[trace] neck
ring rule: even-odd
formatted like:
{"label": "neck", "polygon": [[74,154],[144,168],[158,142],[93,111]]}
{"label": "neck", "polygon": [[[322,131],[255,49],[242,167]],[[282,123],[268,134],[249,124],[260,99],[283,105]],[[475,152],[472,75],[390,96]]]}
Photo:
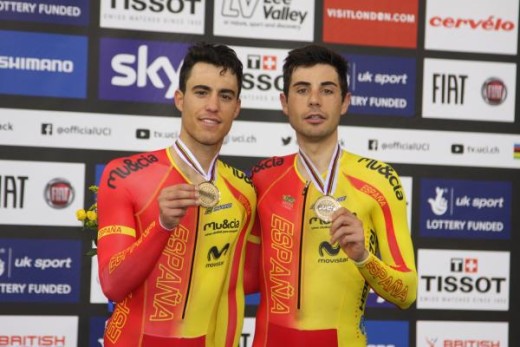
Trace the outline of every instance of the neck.
{"label": "neck", "polygon": [[301,149],[307,156],[319,172],[322,173],[327,170],[333,154],[336,148],[338,142],[336,138],[334,138],[333,141],[329,140],[324,142],[315,143],[303,141],[298,142]]}
{"label": "neck", "polygon": [[[212,145],[205,145],[195,141],[186,141],[181,139],[182,143],[181,146],[185,148],[191,152],[191,160],[198,163],[203,170],[205,174],[209,174],[210,167],[212,162],[215,157],[219,152],[221,146],[220,144]],[[177,151],[178,150],[171,150],[173,156],[176,162],[182,170],[185,173],[191,178],[201,175],[190,164],[185,161],[185,158],[181,157]],[[190,154],[185,153],[186,157]]]}

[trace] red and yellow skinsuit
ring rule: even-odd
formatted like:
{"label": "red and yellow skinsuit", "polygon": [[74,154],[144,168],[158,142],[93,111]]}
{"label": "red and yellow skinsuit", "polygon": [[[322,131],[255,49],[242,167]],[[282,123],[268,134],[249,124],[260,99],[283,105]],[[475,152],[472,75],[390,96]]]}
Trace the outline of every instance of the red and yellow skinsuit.
{"label": "red and yellow skinsuit", "polygon": [[[370,254],[366,260],[358,264],[349,259],[339,246],[330,244],[330,224],[320,221],[312,209],[314,202],[323,194],[311,183],[307,185],[296,164],[298,155],[271,158],[260,162],[253,170],[253,183],[257,191],[257,210],[260,227],[253,230],[250,240],[260,244],[262,257],[259,277],[260,303],[257,313],[253,347],[321,346],[334,347],[365,347],[367,342],[364,330],[364,309],[370,286],[380,296],[402,308],[408,307],[415,301],[417,282],[413,247],[407,221],[405,196],[396,172],[385,163],[342,151],[339,166],[336,188],[331,194],[362,221],[365,235],[365,245]],[[248,254],[247,267],[251,262],[254,273],[255,264]],[[255,289],[255,284],[246,283],[246,287]]]}
{"label": "red and yellow skinsuit", "polygon": [[107,165],[102,176],[98,197],[99,228],[98,239],[99,274],[102,287],[106,297],[118,303],[107,325],[104,337],[104,347],[118,346],[127,347],[139,346],[150,347],[174,346],[236,347],[240,338],[244,313],[243,274],[244,254],[246,239],[252,227],[256,201],[254,189],[244,173],[217,160],[215,185],[219,188],[221,195],[219,204],[212,208],[190,207],[178,226],[171,233],[160,226],[157,197],[162,188],[179,183],[190,183],[175,164],[168,149],[115,159]]}

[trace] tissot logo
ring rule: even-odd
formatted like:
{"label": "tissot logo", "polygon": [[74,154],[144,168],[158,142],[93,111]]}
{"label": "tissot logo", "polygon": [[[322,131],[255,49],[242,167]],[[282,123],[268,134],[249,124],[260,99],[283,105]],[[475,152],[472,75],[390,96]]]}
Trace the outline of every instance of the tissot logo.
{"label": "tissot logo", "polygon": [[463,154],[464,152],[464,145],[460,144],[452,144],[451,147],[451,152],[454,154]]}
{"label": "tissot logo", "polygon": [[220,249],[216,246],[211,247],[208,253],[207,257],[208,261],[221,259],[220,258],[221,256],[226,254],[229,249],[230,245],[231,244],[227,243],[221,248],[223,249]]}
{"label": "tissot logo", "polygon": [[476,258],[452,258],[450,262],[450,268],[451,272],[462,273],[477,273],[478,271],[478,259]]}
{"label": "tissot logo", "polygon": [[41,126],[41,134],[44,135],[52,135],[53,133],[53,124],[49,123],[42,123]]}
{"label": "tissot logo", "polygon": [[277,70],[277,56],[273,55],[259,55],[256,54],[252,55],[247,55],[247,69],[264,70]]}
{"label": "tissot logo", "polygon": [[148,129],[136,129],[136,138],[139,139],[150,139],[150,130]]}
{"label": "tissot logo", "polygon": [[508,310],[509,304],[509,285],[510,279],[509,264],[510,256],[509,252],[449,250],[418,249],[418,270],[419,282],[417,308],[445,309],[490,310]]}

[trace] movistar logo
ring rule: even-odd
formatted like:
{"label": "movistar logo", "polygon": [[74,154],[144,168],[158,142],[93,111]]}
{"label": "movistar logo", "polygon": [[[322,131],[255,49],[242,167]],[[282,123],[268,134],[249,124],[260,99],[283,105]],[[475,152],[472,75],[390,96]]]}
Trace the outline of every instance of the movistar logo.
{"label": "movistar logo", "polygon": [[335,247],[330,244],[329,242],[325,241],[324,241],[320,244],[319,249],[319,253],[322,258],[324,256],[324,252],[331,256],[337,256],[341,248],[340,247],[338,243]]}
{"label": "movistar logo", "polygon": [[214,260],[218,260],[222,255],[226,254],[229,248],[230,244],[229,243],[225,244],[219,251],[219,248],[216,246],[211,247],[208,253],[207,257],[208,261]]}

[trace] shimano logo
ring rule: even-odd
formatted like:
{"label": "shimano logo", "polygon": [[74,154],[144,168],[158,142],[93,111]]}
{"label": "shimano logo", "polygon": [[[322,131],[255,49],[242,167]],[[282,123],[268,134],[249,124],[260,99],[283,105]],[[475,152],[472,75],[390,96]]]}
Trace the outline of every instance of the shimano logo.
{"label": "shimano logo", "polygon": [[4,56],[0,56],[0,69],[34,71],[49,72],[70,73],[74,73],[74,62],[70,60],[51,59],[28,57],[20,57]]}

